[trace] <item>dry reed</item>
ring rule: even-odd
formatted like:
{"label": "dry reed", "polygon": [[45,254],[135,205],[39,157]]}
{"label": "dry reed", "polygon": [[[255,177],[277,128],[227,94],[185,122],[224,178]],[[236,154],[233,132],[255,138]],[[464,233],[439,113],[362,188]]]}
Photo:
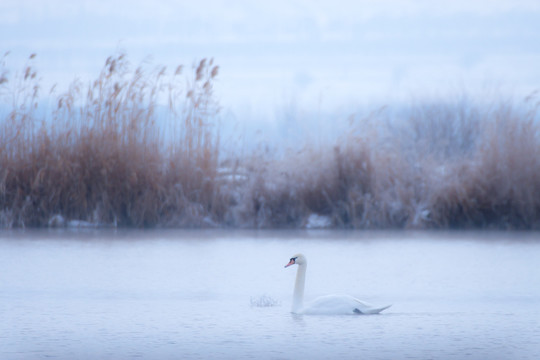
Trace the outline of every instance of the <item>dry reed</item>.
{"label": "dry reed", "polygon": [[284,150],[281,158],[261,153],[244,156],[224,156],[217,122],[219,107],[213,95],[213,85],[219,69],[211,60],[200,60],[185,76],[182,65],[169,72],[168,68],[143,65],[133,69],[123,53],[108,58],[96,79],[86,85],[76,80],[66,92],[56,96],[52,90],[46,98],[56,100],[49,104],[42,100],[40,79],[34,65],[36,56],[32,54],[21,70],[12,74],[3,57],[0,70],[0,93],[5,109],[0,127],[0,224],[4,227],[30,227],[65,225],[75,220],[95,226],[132,226],[290,228],[313,227],[313,219],[325,219],[323,226],[337,228],[476,228],[540,229],[540,123],[534,95],[521,104],[499,101],[490,106],[476,104],[465,98],[452,102],[424,103],[395,114],[384,108],[365,117],[355,117],[344,135],[324,146],[307,145]]}
{"label": "dry reed", "polygon": [[[11,99],[11,110],[3,120],[1,127],[0,171],[0,199],[3,227],[45,226],[56,214],[65,219],[83,220],[93,224],[128,226],[153,226],[163,224],[188,225],[203,225],[206,219],[219,218],[218,210],[223,200],[215,183],[219,142],[219,135],[214,122],[219,109],[212,96],[212,84],[219,68],[204,59],[193,67],[193,74],[183,78],[180,67],[170,75],[164,67],[152,69],[142,66],[133,70],[123,53],[108,58],[97,79],[85,86],[79,81],[73,82],[68,91],[60,95],[50,111],[39,111],[39,80],[32,64],[35,55],[31,56],[21,73],[15,73],[11,79],[3,58],[2,95]],[[164,97],[169,99],[168,116],[166,122],[157,115],[159,101]]]}
{"label": "dry reed", "polygon": [[311,145],[299,151],[291,148],[283,159],[258,163],[257,173],[244,195],[239,218],[250,226],[265,228],[280,227],[310,227],[310,215],[325,216],[329,221],[326,226],[337,228],[398,228],[444,228],[540,229],[540,121],[537,111],[539,104],[530,102],[516,106],[502,101],[492,106],[476,105],[470,100],[462,99],[455,103],[421,104],[405,112],[405,116],[390,116],[383,110],[353,124],[346,135],[337,140],[335,145],[321,148]]}

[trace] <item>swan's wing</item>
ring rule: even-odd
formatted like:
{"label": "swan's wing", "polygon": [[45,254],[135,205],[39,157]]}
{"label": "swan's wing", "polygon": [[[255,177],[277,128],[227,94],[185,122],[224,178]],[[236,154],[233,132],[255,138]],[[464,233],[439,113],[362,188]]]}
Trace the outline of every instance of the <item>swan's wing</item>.
{"label": "swan's wing", "polygon": [[306,305],[303,310],[303,313],[308,314],[323,314],[327,315],[344,314],[353,314],[353,311],[356,305],[353,298],[349,296],[343,295],[325,295],[317,298],[311,302]]}
{"label": "swan's wing", "polygon": [[370,304],[359,300],[351,296],[345,295],[326,295],[328,296],[323,296],[316,299],[310,303],[303,309],[302,313],[307,314],[363,314],[377,314],[390,306],[380,307],[375,307]]}

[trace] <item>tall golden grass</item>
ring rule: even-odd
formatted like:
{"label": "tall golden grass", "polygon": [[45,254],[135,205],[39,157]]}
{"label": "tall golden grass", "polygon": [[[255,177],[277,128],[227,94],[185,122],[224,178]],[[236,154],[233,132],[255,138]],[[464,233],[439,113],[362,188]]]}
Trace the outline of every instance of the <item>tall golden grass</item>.
{"label": "tall golden grass", "polygon": [[[10,76],[4,56],[2,74],[2,96],[10,102],[11,109],[2,122],[0,136],[0,196],[1,220],[4,227],[45,226],[55,214],[67,219],[83,220],[95,224],[114,224],[120,226],[148,226],[163,225],[198,226],[213,218],[219,219],[220,203],[224,200],[215,184],[219,147],[219,133],[214,122],[219,108],[213,97],[213,83],[219,69],[212,61],[202,60],[192,68],[193,73],[183,76],[181,66],[169,73],[165,67],[138,66],[134,70],[125,55],[121,53],[107,59],[98,77],[87,85],[75,80],[66,92],[57,95],[57,101],[46,109],[40,109],[40,82],[33,64],[35,55],[31,55],[21,71]],[[159,101],[168,100],[167,118],[162,120],[157,114]]]}
{"label": "tall golden grass", "polygon": [[210,60],[199,61],[187,71],[181,66],[171,69],[147,64],[133,67],[122,52],[108,58],[96,79],[86,84],[75,80],[67,91],[58,94],[54,88],[44,96],[35,66],[36,56],[31,55],[20,71],[11,72],[4,55],[0,70],[0,94],[4,111],[0,126],[0,226],[5,227],[35,227],[65,224],[77,219],[97,226],[170,227],[203,227],[300,228],[313,226],[313,216],[325,219],[323,226],[335,228],[469,228],[540,229],[540,123],[537,97],[531,96],[523,102],[499,101],[480,105],[467,98],[414,105],[399,113],[383,108],[365,116],[355,115],[345,133],[326,145],[308,144],[283,150],[283,156],[270,156],[265,152],[246,155],[226,155],[222,149],[235,147],[222,143],[218,123],[219,106],[212,90],[219,68]]}

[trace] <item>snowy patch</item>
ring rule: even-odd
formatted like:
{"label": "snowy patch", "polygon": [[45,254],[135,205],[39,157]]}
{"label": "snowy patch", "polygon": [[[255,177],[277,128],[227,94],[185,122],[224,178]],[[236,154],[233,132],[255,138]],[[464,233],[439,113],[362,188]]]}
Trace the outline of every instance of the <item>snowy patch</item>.
{"label": "snowy patch", "polygon": [[98,227],[98,224],[91,222],[80,220],[71,220],[67,222],[67,227],[72,228],[91,228]]}
{"label": "snowy patch", "polygon": [[57,215],[54,215],[49,219],[48,224],[49,227],[64,227],[66,222],[63,216],[59,214],[55,214]]}
{"label": "snowy patch", "polygon": [[309,229],[327,228],[331,227],[332,223],[330,217],[316,214],[312,214],[307,218],[306,228]]}

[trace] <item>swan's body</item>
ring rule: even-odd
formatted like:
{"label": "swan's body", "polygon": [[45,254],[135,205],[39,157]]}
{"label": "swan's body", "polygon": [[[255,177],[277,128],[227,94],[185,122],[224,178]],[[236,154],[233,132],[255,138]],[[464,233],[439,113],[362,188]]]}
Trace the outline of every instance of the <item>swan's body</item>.
{"label": "swan's body", "polygon": [[292,257],[286,267],[296,264],[298,266],[293,297],[292,312],[298,314],[376,314],[390,307],[390,305],[382,307],[375,307],[348,295],[329,295],[320,297],[304,306],[303,300],[304,296],[305,279],[307,264],[307,260],[301,253]]}

